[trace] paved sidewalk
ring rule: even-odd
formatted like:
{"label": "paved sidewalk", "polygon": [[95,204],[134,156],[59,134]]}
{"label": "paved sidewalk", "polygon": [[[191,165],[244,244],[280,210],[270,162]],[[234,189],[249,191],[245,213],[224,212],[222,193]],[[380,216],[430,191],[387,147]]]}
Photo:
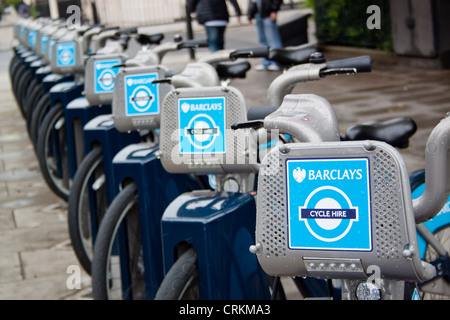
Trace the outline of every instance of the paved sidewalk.
{"label": "paved sidewalk", "polygon": [[[82,283],[82,290],[68,290],[66,283],[68,278],[67,267],[78,264],[71,247],[67,229],[67,216],[65,204],[52,194],[41,177],[36,159],[25,128],[25,123],[14,100],[11,90],[7,71],[0,72],[0,299],[40,299],[44,300],[67,299],[90,299],[90,278],[84,272],[81,277]],[[381,64],[375,61],[372,73],[349,76],[330,77],[321,81],[300,84],[294,89],[294,93],[316,93],[328,99],[334,106],[340,121],[342,133],[349,125],[370,120],[383,120],[401,116],[411,116],[418,124],[418,132],[411,140],[411,147],[401,151],[411,172],[424,166],[423,156],[427,136],[438,122],[450,109],[450,70],[425,70],[389,64]],[[232,85],[240,89],[246,98],[249,107],[266,104],[266,90],[271,82],[280,72],[258,72],[253,68],[246,79],[235,80]],[[242,46],[256,42],[255,29],[247,26],[227,30],[229,45]],[[189,61],[186,55],[168,55],[166,63],[174,68],[181,67]],[[325,53],[328,59],[359,55],[334,52]],[[256,60],[251,62],[254,67],[260,61]],[[207,53],[200,50],[199,55]]]}
{"label": "paved sidewalk", "polygon": [[26,131],[25,122],[20,113],[12,94],[10,87],[9,74],[3,70],[0,74],[0,299],[24,299],[41,300],[84,298],[85,292],[90,285],[90,280],[88,276],[82,273],[81,280],[83,290],[68,290],[66,283],[68,277],[67,268],[78,263],[71,247],[67,229],[67,220],[66,205],[50,192],[41,175],[36,157]]}

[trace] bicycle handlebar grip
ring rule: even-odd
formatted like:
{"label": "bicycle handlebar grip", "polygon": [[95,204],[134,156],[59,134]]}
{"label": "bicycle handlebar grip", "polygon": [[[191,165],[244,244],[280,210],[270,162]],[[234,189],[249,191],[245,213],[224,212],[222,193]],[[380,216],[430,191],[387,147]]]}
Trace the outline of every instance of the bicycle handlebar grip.
{"label": "bicycle handlebar grip", "polygon": [[265,46],[266,47],[259,47],[244,49],[240,49],[235,51],[230,54],[230,59],[234,60],[238,58],[267,58],[269,55],[269,47]]}
{"label": "bicycle handlebar grip", "polygon": [[181,42],[178,47],[179,49],[188,48],[195,48],[204,47],[208,47],[208,40],[206,39],[200,39],[198,40],[194,39],[192,40],[186,40]]}
{"label": "bicycle handlebar grip", "polygon": [[101,28],[101,32],[104,32],[113,30],[117,30],[121,29],[117,26],[111,26],[109,27],[103,27]]}
{"label": "bicycle handlebar grip", "polygon": [[250,121],[257,120],[261,120],[263,119],[270,114],[274,112],[278,109],[278,107],[272,106],[253,106],[248,110],[247,115],[247,119]]}
{"label": "bicycle handlebar grip", "polygon": [[136,27],[132,27],[132,28],[123,29],[118,31],[116,34],[119,35],[126,34],[124,35],[136,34],[138,33],[138,29]]}
{"label": "bicycle handlebar grip", "polygon": [[326,68],[329,69],[336,69],[355,68],[358,73],[365,72],[370,72],[371,70],[371,57],[369,56],[361,56],[359,57],[351,58],[347,59],[332,61],[326,63]]}

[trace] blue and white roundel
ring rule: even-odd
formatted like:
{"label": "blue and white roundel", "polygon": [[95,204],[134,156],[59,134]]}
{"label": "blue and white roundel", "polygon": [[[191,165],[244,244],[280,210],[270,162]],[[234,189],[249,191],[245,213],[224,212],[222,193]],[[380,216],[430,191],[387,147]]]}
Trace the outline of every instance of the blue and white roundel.
{"label": "blue and white roundel", "polygon": [[372,249],[371,216],[368,160],[364,158],[343,159],[303,159],[287,160],[286,164],[287,184],[289,247],[293,249],[370,251]]}
{"label": "blue and white roundel", "polygon": [[159,114],[158,84],[153,84],[154,80],[158,79],[158,73],[154,73],[152,74],[143,74],[126,76],[124,80],[125,82],[126,111],[126,115],[148,115]]}
{"label": "blue and white roundel", "polygon": [[60,67],[70,67],[75,65],[75,44],[74,42],[71,42],[67,43],[57,43],[57,66]]}
{"label": "blue and white roundel", "polygon": [[121,62],[118,58],[113,60],[96,61],[94,64],[95,86],[95,93],[111,93],[114,89],[115,79],[117,75],[121,68],[117,67]]}
{"label": "blue and white roundel", "polygon": [[34,30],[30,30],[29,33],[29,46],[33,48],[34,48],[36,44],[36,40],[38,32],[39,31]]}
{"label": "blue and white roundel", "polygon": [[49,37],[48,35],[41,35],[41,54],[46,54],[47,44]]}
{"label": "blue and white roundel", "polygon": [[179,109],[180,147],[180,153],[184,154],[195,153],[225,153],[225,97],[213,97],[209,98],[199,98],[179,99]]}

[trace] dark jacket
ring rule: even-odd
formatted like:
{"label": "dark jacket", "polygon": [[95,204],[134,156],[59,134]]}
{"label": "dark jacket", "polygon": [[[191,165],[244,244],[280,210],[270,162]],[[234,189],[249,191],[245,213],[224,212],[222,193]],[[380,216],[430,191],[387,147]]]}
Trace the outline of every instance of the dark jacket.
{"label": "dark jacket", "polygon": [[279,11],[282,3],[283,3],[283,0],[249,0],[248,15],[249,19],[253,19],[254,18],[256,13],[259,13],[262,18],[264,18],[270,16],[270,13]]}
{"label": "dark jacket", "polygon": [[[226,0],[190,0],[188,5],[190,12],[197,12],[197,20],[201,25],[209,21],[220,20],[229,21],[229,16],[226,3]],[[242,14],[239,6],[236,0],[229,0],[234,7],[238,16]]]}

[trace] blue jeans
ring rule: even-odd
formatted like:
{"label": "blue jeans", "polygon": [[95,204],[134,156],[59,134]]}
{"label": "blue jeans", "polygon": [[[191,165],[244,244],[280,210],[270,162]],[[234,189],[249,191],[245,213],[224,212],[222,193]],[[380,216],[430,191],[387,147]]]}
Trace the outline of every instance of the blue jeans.
{"label": "blue jeans", "polygon": [[[269,17],[261,18],[259,14],[255,15],[257,29],[258,31],[259,41],[260,45],[264,46],[268,46],[271,48],[281,48],[283,47],[281,39],[276,22],[272,21]],[[263,66],[267,67],[272,64],[276,65],[276,63],[268,60],[264,58],[263,61]]]}
{"label": "blue jeans", "polygon": [[205,26],[209,45],[209,48],[211,52],[219,51],[224,49],[224,42],[225,26]]}

